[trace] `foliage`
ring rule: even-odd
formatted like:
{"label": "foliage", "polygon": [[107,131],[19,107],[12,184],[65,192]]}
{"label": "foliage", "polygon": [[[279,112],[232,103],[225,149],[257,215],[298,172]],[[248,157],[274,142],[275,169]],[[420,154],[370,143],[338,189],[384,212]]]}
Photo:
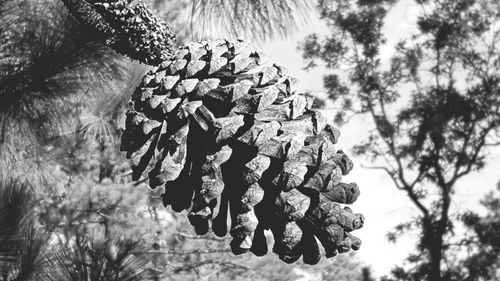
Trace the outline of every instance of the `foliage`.
{"label": "foliage", "polygon": [[[0,184],[0,277],[2,281],[57,280],[103,280],[150,280],[153,275],[144,265],[148,262],[144,259],[136,256],[133,252],[136,248],[134,243],[123,239],[119,240],[96,238],[89,235],[79,235],[67,236],[65,242],[53,243],[54,235],[58,236],[57,232],[49,232],[47,227],[43,209],[47,209],[47,200],[41,200],[44,196],[38,193],[28,184],[13,180]],[[53,208],[50,212],[58,212]],[[63,222],[59,220],[58,225]]]}
{"label": "foliage", "polygon": [[0,96],[2,100],[0,107],[1,144],[5,143],[9,137],[19,136],[19,133],[25,133],[21,138],[15,138],[15,142],[22,143],[27,139],[42,140],[50,140],[61,134],[74,119],[68,118],[77,111],[88,92],[96,92],[106,87],[100,83],[120,74],[120,67],[110,50],[95,42],[92,35],[78,27],[79,26],[67,12],[62,4],[57,1],[43,0],[30,1],[20,0],[7,0],[0,2]]}
{"label": "foliage", "polygon": [[35,211],[32,206],[36,203],[32,187],[28,184],[13,180],[0,182],[0,278],[2,281],[13,280],[19,281],[24,280],[36,280],[42,273],[41,268],[45,267],[44,260],[46,247],[50,237],[45,232],[40,230],[40,226],[37,221]]}
{"label": "foliage", "polygon": [[388,64],[380,57],[381,48],[388,48],[383,31],[385,18],[397,1],[387,0],[374,1],[322,0],[318,4],[321,15],[331,29],[331,35],[323,40],[314,35],[309,36],[301,46],[309,68],[317,65],[319,59],[332,72],[325,77],[325,86],[331,98],[344,107],[335,118],[340,123],[353,114],[365,114],[371,117],[374,127],[365,142],[354,147],[354,153],[370,157],[375,164],[372,168],[384,171],[399,190],[403,190],[419,212],[419,216],[413,221],[400,225],[398,232],[403,234],[409,229],[419,230],[420,236],[416,254],[409,257],[409,261],[414,267],[408,270],[402,267],[395,269],[393,273],[396,279],[405,280],[456,280],[458,267],[450,258],[449,250],[452,239],[455,219],[449,214],[457,182],[473,171],[479,170],[484,166],[489,146],[498,144],[498,131],[500,123],[500,68],[499,36],[500,10],[498,1],[417,1],[419,12],[414,35],[396,44],[395,53]]}
{"label": "foliage", "polygon": [[496,193],[492,192],[486,196],[481,203],[488,211],[484,216],[471,211],[463,215],[462,219],[467,228],[473,232],[470,237],[463,239],[462,243],[466,245],[471,253],[462,263],[468,275],[464,280],[496,280],[500,278],[500,198],[498,192],[500,189],[500,182]]}
{"label": "foliage", "polygon": [[210,39],[238,39],[243,38],[262,43],[269,39],[280,38],[285,38],[305,24],[312,13],[313,1],[309,0],[277,0],[273,1],[261,0],[241,0],[237,1],[221,0],[183,0],[179,1],[165,0],[152,0],[153,6],[164,15],[168,23],[172,24],[181,42],[205,40]]}
{"label": "foliage", "polygon": [[261,0],[243,1],[213,0],[194,0],[192,3],[192,18],[197,20],[194,24],[202,26],[208,29],[207,33],[215,35],[218,30],[224,29],[228,29],[228,33],[236,38],[240,37],[246,33],[250,32],[254,37],[263,41],[267,38],[278,37],[284,38],[288,34],[289,30],[297,29],[299,23],[307,18],[308,13],[311,9],[311,1],[307,0],[285,0],[265,1]]}
{"label": "foliage", "polygon": [[38,0],[34,1],[16,0],[6,0],[0,2],[0,149],[0,175],[2,179],[17,178],[28,181],[35,187],[52,186],[63,173],[57,165],[61,155],[71,145],[69,141],[78,129],[80,121],[79,117],[92,103],[91,101],[105,93],[113,93],[120,78],[127,78],[126,71],[127,65],[111,50],[94,40],[93,34],[79,25],[67,11],[63,4],[54,0]]}
{"label": "foliage", "polygon": [[54,252],[44,270],[43,280],[52,281],[65,281],[69,280],[80,281],[84,281],[88,280],[97,281],[153,281],[155,276],[153,272],[146,267],[148,261],[134,255],[135,243],[128,240],[116,241],[109,239],[104,240],[94,239],[87,241],[81,241],[77,240],[73,246],[68,248],[62,246]]}

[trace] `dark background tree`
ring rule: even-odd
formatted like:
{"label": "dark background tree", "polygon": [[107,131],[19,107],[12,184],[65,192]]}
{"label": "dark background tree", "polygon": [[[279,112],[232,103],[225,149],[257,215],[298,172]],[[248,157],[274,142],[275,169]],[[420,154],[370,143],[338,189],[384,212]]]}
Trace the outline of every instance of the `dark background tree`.
{"label": "dark background tree", "polygon": [[498,131],[500,123],[500,74],[499,70],[500,58],[499,38],[500,4],[496,1],[453,0],[431,1],[416,1],[420,9],[414,34],[409,38],[398,43],[388,66],[380,56],[380,48],[388,48],[383,32],[385,18],[397,0],[368,1],[330,0],[320,0],[319,5],[320,14],[331,30],[331,34],[323,40],[316,35],[310,35],[301,46],[304,58],[309,61],[308,67],[314,67],[319,60],[332,72],[324,77],[324,85],[331,98],[342,106],[335,119],[340,123],[356,113],[370,116],[374,126],[366,141],[354,147],[355,154],[371,157],[374,163],[371,168],[384,171],[398,189],[405,192],[420,214],[415,220],[400,225],[397,230],[403,233],[410,229],[419,230],[417,252],[409,257],[410,268],[401,266],[394,269],[392,277],[396,280],[457,280],[465,278],[461,268],[450,258],[452,254],[451,248],[459,221],[451,212],[450,207],[453,201],[457,183],[470,173],[481,169],[485,164],[489,147],[498,144]]}

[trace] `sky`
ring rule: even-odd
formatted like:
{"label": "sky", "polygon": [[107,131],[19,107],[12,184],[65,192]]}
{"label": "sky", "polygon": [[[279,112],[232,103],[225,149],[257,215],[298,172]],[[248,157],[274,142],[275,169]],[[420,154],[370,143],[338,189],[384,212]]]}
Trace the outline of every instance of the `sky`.
{"label": "sky", "polygon": [[[390,179],[383,172],[362,168],[370,164],[364,159],[352,158],[355,163],[355,167],[349,175],[344,177],[345,182],[355,182],[361,187],[361,195],[357,202],[353,204],[352,209],[356,212],[364,213],[365,223],[363,228],[352,233],[362,239],[363,244],[357,255],[372,268],[376,276],[388,274],[393,265],[400,264],[414,248],[417,236],[410,233],[395,244],[387,242],[386,233],[398,224],[414,217],[418,214],[412,204],[402,191],[397,190]],[[328,71],[322,66],[306,72],[303,68],[306,64],[297,46],[308,34],[317,33],[320,38],[328,34],[328,29],[315,13],[308,25],[303,27],[287,39],[265,44],[261,49],[275,62],[288,68],[290,75],[301,79],[302,89],[318,93],[323,93],[322,78]],[[478,173],[473,173],[460,181],[457,185],[457,191],[452,211],[456,212],[471,209],[477,210],[480,201],[489,190],[493,190],[500,179],[498,168],[500,164],[500,149],[492,150],[488,158],[486,167]],[[399,39],[410,35],[414,29],[418,8],[412,0],[402,0],[391,11],[387,18],[384,31],[388,40],[386,46],[380,50],[382,58],[389,58],[394,52],[393,46]],[[368,118],[360,117],[353,120],[341,129],[341,137],[337,147],[348,151],[352,147],[364,139],[371,126]],[[334,109],[323,112],[331,121],[335,113]]]}

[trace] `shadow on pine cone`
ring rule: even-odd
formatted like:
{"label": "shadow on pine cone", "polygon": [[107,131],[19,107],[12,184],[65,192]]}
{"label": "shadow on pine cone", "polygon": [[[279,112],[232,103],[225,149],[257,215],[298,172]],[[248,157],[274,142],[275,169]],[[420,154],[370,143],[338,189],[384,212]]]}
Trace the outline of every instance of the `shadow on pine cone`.
{"label": "shadow on pine cone", "polygon": [[199,235],[208,233],[210,225],[216,234],[222,236],[226,234],[228,209],[231,216],[232,249],[235,254],[251,251],[259,256],[268,252],[264,229],[271,229],[276,241],[274,251],[286,262],[295,262],[302,254],[306,263],[316,263],[320,260],[319,249],[314,236],[318,238],[326,250],[327,256],[359,248],[360,240],[349,233],[363,225],[363,216],[339,205],[353,203],[359,195],[358,185],[341,183],[341,177],[352,169],[352,161],[340,150],[334,148],[340,133],[328,124],[321,114],[310,109],[311,101],[297,91],[298,81],[286,75],[286,69],[279,66],[266,64],[259,53],[250,51],[244,42],[215,41],[190,44],[179,49],[172,60],[166,61],[145,76],[135,92],[129,105],[121,149],[127,152],[133,167],[133,179],[138,180],[144,171],[148,172],[150,187],[165,186],[164,203],[177,211],[191,208],[188,217]]}
{"label": "shadow on pine cone", "polygon": [[302,256],[305,263],[314,264],[320,261],[320,252],[315,237],[322,243],[328,257],[360,247],[361,241],[349,233],[363,226],[364,217],[338,205],[353,203],[359,195],[358,185],[341,183],[341,176],[349,173],[353,166],[351,160],[340,150],[334,149],[340,132],[326,123],[326,119],[318,112],[311,110],[312,101],[298,91],[298,81],[286,75],[286,69],[280,66],[267,64],[260,53],[250,51],[244,42],[221,41],[194,43],[178,48],[173,47],[174,35],[166,24],[155,18],[143,3],[132,7],[129,0],[63,0],[67,7],[81,22],[95,30],[105,43],[121,53],[157,68],[146,75],[134,93],[127,111],[126,128],[123,134],[121,148],[131,160],[134,180],[138,180],[147,171],[151,188],[166,186],[162,201],[177,211],[190,209],[188,216],[198,234],[206,234],[211,226],[215,234],[222,236],[227,235],[229,211],[232,240],[231,247],[235,255],[249,251],[262,256],[268,252],[264,230],[271,229],[275,239],[274,250],[284,262],[293,263]]}

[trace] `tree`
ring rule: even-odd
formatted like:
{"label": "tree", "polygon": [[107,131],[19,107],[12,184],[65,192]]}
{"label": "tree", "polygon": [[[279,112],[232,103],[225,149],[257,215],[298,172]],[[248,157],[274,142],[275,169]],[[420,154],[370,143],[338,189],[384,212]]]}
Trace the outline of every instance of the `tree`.
{"label": "tree", "polygon": [[310,67],[314,67],[319,59],[332,73],[324,77],[325,88],[333,99],[343,107],[336,115],[336,121],[341,122],[354,114],[365,114],[371,117],[374,127],[366,141],[354,147],[355,154],[371,157],[375,164],[372,168],[384,171],[398,189],[406,193],[419,212],[419,216],[413,221],[400,225],[397,230],[404,233],[407,229],[419,229],[420,239],[417,246],[418,253],[408,258],[414,266],[410,271],[398,266],[393,272],[394,278],[400,280],[455,280],[459,268],[448,259],[451,239],[456,221],[449,212],[457,183],[471,172],[479,170],[484,166],[488,147],[497,144],[500,121],[500,106],[499,91],[500,75],[498,66],[500,62],[499,43],[499,5],[497,1],[416,1],[420,9],[414,35],[398,43],[393,56],[387,66],[380,56],[380,48],[386,48],[383,31],[384,21],[391,8],[398,1],[335,1],[321,0],[318,5],[321,15],[331,29],[331,33],[324,41],[316,35],[309,36],[301,46]]}

